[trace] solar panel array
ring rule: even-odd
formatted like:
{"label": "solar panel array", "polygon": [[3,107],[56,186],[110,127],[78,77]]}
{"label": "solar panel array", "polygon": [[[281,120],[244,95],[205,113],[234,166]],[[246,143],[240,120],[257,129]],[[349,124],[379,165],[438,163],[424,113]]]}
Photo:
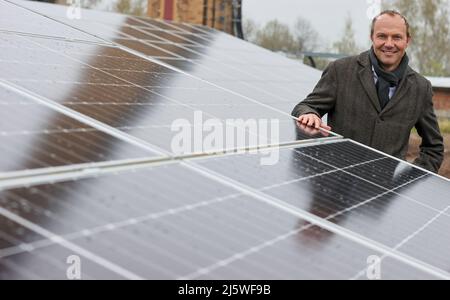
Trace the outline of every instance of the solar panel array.
{"label": "solar panel array", "polygon": [[[373,270],[372,257],[378,258],[381,279],[449,279],[450,223],[450,186],[447,180],[337,135],[309,135],[300,131],[289,114],[296,102],[307,94],[319,77],[319,72],[226,34],[204,27],[94,11],[82,10],[81,19],[67,19],[67,7],[17,0],[0,0],[0,192],[0,279],[65,279],[72,265],[68,258],[75,256],[81,258],[81,279],[367,279]],[[261,133],[246,127],[250,142],[246,149],[219,147],[210,151],[193,148],[180,154],[173,151],[173,122],[181,118],[191,125],[194,136],[199,113],[205,119],[216,119],[227,129],[229,119],[278,120],[279,138],[261,138]],[[260,162],[274,153],[278,156],[277,164],[265,165]]]}

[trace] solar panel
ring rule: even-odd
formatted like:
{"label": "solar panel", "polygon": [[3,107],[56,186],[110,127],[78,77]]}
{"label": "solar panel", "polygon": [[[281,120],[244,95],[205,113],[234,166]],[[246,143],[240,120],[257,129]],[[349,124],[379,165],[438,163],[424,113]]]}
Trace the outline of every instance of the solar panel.
{"label": "solar panel", "polygon": [[58,38],[81,41],[102,43],[103,41],[92,36],[66,26],[62,26],[56,22],[38,15],[20,6],[13,5],[3,0],[0,4],[0,28],[2,32],[13,32],[19,34],[30,34]]}
{"label": "solar panel", "polygon": [[[387,195],[383,189],[344,172],[352,168],[335,169],[325,163],[317,164],[313,159],[298,152],[306,149],[313,151],[329,151],[328,143],[322,150],[322,145],[282,149],[280,163],[265,171],[253,170],[260,167],[256,156],[250,154],[225,156],[191,161],[189,169],[182,163],[168,164],[51,184],[43,184],[31,187],[9,189],[1,192],[2,208],[10,210],[13,204],[15,214],[22,218],[43,225],[45,230],[75,244],[84,249],[120,266],[127,266],[127,273],[115,272],[120,276],[131,274],[145,278],[198,279],[212,278],[267,279],[312,278],[349,278],[364,270],[367,257],[374,254],[382,255],[362,244],[350,241],[338,233],[328,231],[270,203],[259,201],[247,193],[219,183],[206,175],[195,171],[196,165],[224,174],[232,180],[243,183],[250,191],[254,190],[287,202],[292,201],[295,206],[344,227],[349,227],[357,233],[361,231],[389,247],[394,247],[390,243],[400,242],[437,212],[414,204],[399,194],[394,214],[403,214],[405,210],[411,218],[403,223],[395,217],[383,218]],[[386,264],[386,278],[433,278],[434,274],[428,269],[407,271],[409,267],[396,261]],[[2,253],[22,254],[28,248],[39,250],[56,244],[48,239],[31,240],[23,236],[20,245],[10,245],[2,249]],[[110,277],[101,272],[88,275],[93,278]],[[330,145],[345,148],[349,142],[338,142]],[[398,226],[394,232],[382,232],[393,224]],[[248,174],[262,174],[260,182]],[[52,276],[63,277],[66,273],[56,273]],[[128,245],[124,249],[112,245]],[[336,266],[333,260],[338,260],[342,265]],[[363,164],[373,160],[358,160]],[[234,168],[232,164],[238,164],[241,168]],[[182,182],[178,178],[189,178]],[[419,181],[411,185],[422,185]]]}
{"label": "solar panel", "polygon": [[[87,23],[96,24],[95,28],[99,28],[122,35],[126,35],[128,39],[115,38],[115,42],[143,53],[151,57],[159,58],[169,64],[188,71],[192,74],[232,90],[238,89],[239,93],[254,98],[258,97],[259,101],[264,102],[266,98],[284,101],[293,97],[300,99],[308,93],[310,84],[319,78],[319,72],[299,64],[295,65],[288,59],[271,55],[269,51],[263,51],[255,46],[238,40],[216,31],[205,33],[192,32],[193,26],[180,27],[172,23],[165,23],[153,20],[147,21],[141,18],[130,17],[120,25],[111,21],[107,13],[90,12],[83,15],[82,21],[70,21],[76,26]],[[52,11],[51,17],[67,23],[65,9],[61,7],[59,12]],[[207,53],[189,48],[185,44],[208,47]],[[302,89],[298,87],[299,81],[306,81]],[[252,79],[265,82],[260,85],[254,83]],[[282,97],[285,92],[290,93],[290,98]],[[273,83],[282,80],[282,85]],[[271,68],[276,68],[276,72],[272,72]],[[214,42],[214,47],[207,46]],[[156,36],[158,41],[152,41]],[[261,92],[266,96],[261,98]],[[166,44],[161,44],[161,39]],[[226,83],[231,80],[231,85]],[[257,67],[262,63],[263,67]],[[296,80],[290,78],[302,78]],[[201,60],[197,60],[200,55]],[[242,68],[243,64],[247,68]],[[243,88],[239,88],[242,84]]]}
{"label": "solar panel", "polygon": [[[0,20],[0,143],[3,154],[0,161],[0,279],[69,279],[68,264],[82,260],[82,279],[370,279],[370,258],[379,259],[382,279],[448,279],[450,236],[446,231],[449,220],[448,180],[334,134],[308,134],[297,127],[289,114],[293,106],[311,90],[320,75],[318,71],[217,31],[204,27],[84,10],[81,19],[66,19],[66,7],[25,1],[0,0],[0,13],[17,11],[17,19],[5,18]],[[248,139],[244,147],[223,144],[210,149],[195,146],[181,153],[173,151],[174,122],[182,119],[189,125],[192,141],[209,133],[204,122],[215,120],[225,129],[243,127]],[[272,121],[277,136],[272,135],[271,128],[261,131],[259,121]],[[230,120],[241,120],[245,124],[226,123]],[[244,121],[255,121],[258,126],[252,127]]]}
{"label": "solar panel", "polygon": [[0,81],[0,142],[2,146],[2,154],[0,158],[0,174],[10,171],[26,170],[49,167],[64,166],[75,164],[102,162],[110,160],[128,159],[142,157],[155,156],[156,154],[123,141],[99,128],[95,128],[31,100],[1,86]]}
{"label": "solar panel", "polygon": [[[6,71],[2,74],[1,78],[80,113],[154,144],[168,152],[172,151],[170,142],[173,136],[171,125],[175,119],[185,119],[194,124],[195,111],[201,111],[206,119],[214,118],[223,121],[234,118],[249,119],[256,117],[268,120],[274,119],[279,120],[280,135],[278,139],[283,142],[299,139],[310,139],[310,136],[297,132],[293,121],[287,116],[276,111],[270,106],[264,107],[235,94],[227,92],[200,80],[177,72],[128,53],[115,47],[81,44],[28,37],[16,37],[5,34],[2,38],[8,46],[2,54],[0,64]],[[25,56],[27,61],[20,60]]]}

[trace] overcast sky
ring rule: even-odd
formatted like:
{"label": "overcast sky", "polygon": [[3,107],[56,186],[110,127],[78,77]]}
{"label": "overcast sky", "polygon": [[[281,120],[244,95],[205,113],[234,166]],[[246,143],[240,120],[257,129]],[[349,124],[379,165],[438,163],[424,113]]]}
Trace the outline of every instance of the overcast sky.
{"label": "overcast sky", "polygon": [[358,45],[365,47],[369,45],[369,28],[371,20],[369,16],[373,10],[373,3],[377,0],[243,0],[243,19],[249,18],[262,25],[271,20],[276,19],[287,24],[292,26],[295,22],[296,18],[300,16],[310,21],[312,25],[319,33],[323,41],[328,45],[337,40],[342,36],[347,15],[350,15],[353,20],[354,28]]}

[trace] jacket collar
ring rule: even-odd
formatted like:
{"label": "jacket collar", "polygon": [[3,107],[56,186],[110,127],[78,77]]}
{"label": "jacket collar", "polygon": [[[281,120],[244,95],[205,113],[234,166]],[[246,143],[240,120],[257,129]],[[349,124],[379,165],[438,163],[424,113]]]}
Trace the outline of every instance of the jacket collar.
{"label": "jacket collar", "polygon": [[[374,82],[372,67],[370,61],[369,55],[369,51],[365,51],[359,55],[357,60],[360,67],[358,75],[361,83],[367,94],[372,104],[375,108],[379,114],[381,114],[388,110],[401,100],[404,95],[410,87],[412,83],[412,79],[409,77],[416,73],[408,66],[403,79],[398,87],[394,96],[388,103],[382,111]],[[408,82],[409,84],[405,83]]]}
{"label": "jacket collar", "polygon": [[[369,49],[368,51],[362,52],[358,57],[358,62],[362,67],[371,69],[372,66],[371,65],[369,55]],[[413,70],[409,65],[405,73],[405,77],[410,76],[415,74],[414,70]]]}

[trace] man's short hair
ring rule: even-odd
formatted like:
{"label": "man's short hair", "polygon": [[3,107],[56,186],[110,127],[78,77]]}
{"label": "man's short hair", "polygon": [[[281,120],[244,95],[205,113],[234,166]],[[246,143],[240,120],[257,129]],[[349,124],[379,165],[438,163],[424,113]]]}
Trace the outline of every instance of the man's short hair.
{"label": "man's short hair", "polygon": [[402,14],[395,10],[385,10],[373,18],[371,28],[371,36],[373,36],[374,32],[374,27],[377,20],[380,16],[387,14],[391,16],[395,16],[397,15],[401,17],[405,22],[406,27],[407,31],[407,36],[408,38],[411,37],[410,30],[410,26],[405,16],[402,15]]}

